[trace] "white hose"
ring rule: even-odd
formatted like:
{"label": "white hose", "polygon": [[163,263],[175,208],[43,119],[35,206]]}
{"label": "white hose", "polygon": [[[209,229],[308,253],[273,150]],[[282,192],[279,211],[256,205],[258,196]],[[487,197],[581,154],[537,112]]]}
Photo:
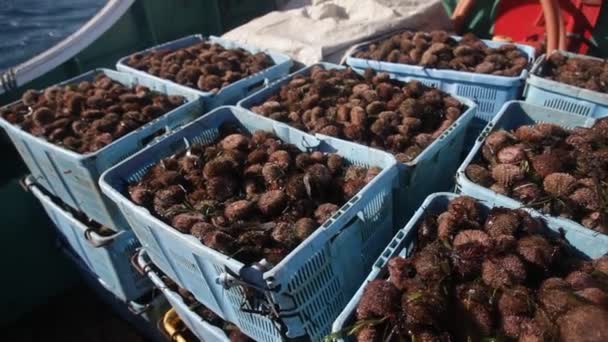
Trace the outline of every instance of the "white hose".
{"label": "white hose", "polygon": [[0,76],[0,94],[18,87],[41,76],[65,62],[73,57],[96,40],[116,22],[131,6],[134,0],[109,0],[107,4],[91,19],[78,30],[51,48],[23,63],[8,69]]}

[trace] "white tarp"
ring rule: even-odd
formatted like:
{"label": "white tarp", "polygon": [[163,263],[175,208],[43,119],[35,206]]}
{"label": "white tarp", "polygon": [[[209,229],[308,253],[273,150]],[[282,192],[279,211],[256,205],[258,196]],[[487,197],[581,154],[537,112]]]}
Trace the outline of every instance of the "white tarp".
{"label": "white tarp", "polygon": [[440,0],[291,0],[284,4],[281,11],[271,12],[227,33],[223,37],[244,42],[260,47],[280,51],[305,64],[310,64],[321,61],[339,62],[346,50],[352,45],[386,33],[406,28],[424,30],[442,29],[451,30],[451,22]]}

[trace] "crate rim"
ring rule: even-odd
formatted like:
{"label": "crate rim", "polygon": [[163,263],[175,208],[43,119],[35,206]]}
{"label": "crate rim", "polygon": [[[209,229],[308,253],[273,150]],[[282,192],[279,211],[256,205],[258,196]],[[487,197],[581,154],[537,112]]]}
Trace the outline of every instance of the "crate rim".
{"label": "crate rim", "polygon": [[[526,79],[531,72],[526,68],[517,76],[490,75],[464,71],[459,71],[447,69],[429,68],[421,66],[359,58],[352,56],[357,52],[371,44],[377,42],[397,33],[407,31],[406,29],[366,41],[352,46],[347,53],[346,60],[346,64],[358,67],[362,67],[366,66],[375,70],[394,73],[386,69],[393,69],[397,67],[406,67],[411,70],[404,70],[398,73],[407,74],[411,76],[418,76],[438,78],[454,81],[476,82],[483,83],[495,83],[499,79],[501,84],[496,85],[501,87],[517,85]],[[529,45],[519,43],[499,42],[485,39],[481,39],[487,46],[499,46],[508,44],[512,44],[516,46],[527,55],[528,61],[528,67],[532,67],[535,57],[536,49]],[[462,36],[454,35],[449,36],[458,41],[462,39]],[[442,75],[435,75],[438,71]]]}
{"label": "crate rim", "polygon": [[[498,113],[488,125],[483,130],[479,137],[476,139],[475,143],[458,169],[456,173],[457,187],[459,187],[463,184],[468,187],[475,188],[492,196],[504,204],[516,208],[527,208],[525,204],[510,197],[495,192],[488,188],[483,187],[471,181],[466,175],[466,168],[478,154],[482,147],[486,137],[491,132],[495,130],[495,126],[502,116],[506,114],[508,109],[515,105],[554,111],[562,114],[566,114],[574,118],[581,119],[581,115],[565,112],[518,100],[506,102]],[[601,233],[585,227],[582,224],[572,220],[546,214],[534,209],[529,210],[536,212],[550,220],[557,221],[566,221],[573,226],[571,228],[583,234],[594,236],[608,236]],[[591,124],[597,121],[597,119],[585,117],[586,122]],[[476,196],[464,192],[463,195]]]}
{"label": "crate rim", "polygon": [[[548,79],[543,77],[539,74],[544,65],[547,60],[547,54],[542,54],[536,61],[530,72],[524,93],[527,95],[529,86],[534,86],[546,91],[561,93],[565,93],[567,96],[583,100],[595,102],[604,106],[608,106],[608,93],[603,93]],[[589,56],[579,54],[563,50],[557,50],[552,52],[552,54],[559,53],[569,58],[574,57],[604,61],[607,61],[605,59]]]}
{"label": "crate rim", "polygon": [[[181,233],[155,216],[146,208],[135,204],[106,181],[119,168],[124,164],[162,142],[159,140],[118,163],[104,172],[99,179],[99,183],[102,190],[106,195],[119,204],[126,203],[132,204],[132,208],[143,215],[149,215],[162,230],[178,239],[194,250],[201,249],[208,253],[212,253],[215,257],[231,267],[238,275],[238,270],[251,266],[202,244],[199,240],[188,234]],[[333,224],[335,212],[309,236],[294,249],[289,252],[279,263],[266,270],[262,273],[265,280],[272,280],[282,268],[301,251],[310,247],[306,244],[318,235],[328,235],[331,230]],[[352,214],[352,208],[361,198],[361,194],[376,184],[379,178],[390,177],[397,173],[397,162],[392,154],[373,149],[377,153],[382,153],[390,162],[372,181],[367,184],[354,196],[340,207],[336,213],[343,215],[350,211],[352,217],[356,217],[357,213]],[[239,111],[241,115],[259,118],[258,116],[242,108],[231,106],[221,106],[207,113],[210,114],[224,110]],[[173,131],[170,135],[176,135],[191,126],[197,125],[201,117]],[[267,120],[272,122],[274,131],[287,128],[294,129],[285,124],[265,118]],[[318,143],[311,146],[317,146],[327,139],[306,134],[309,138]],[[349,144],[358,145],[347,141],[335,139]]]}
{"label": "crate rim", "polygon": [[[293,61],[287,54],[270,49],[259,48],[250,44],[213,35],[206,36],[200,33],[196,33],[173,40],[135,52],[120,58],[115,65],[118,70],[132,74],[140,74],[158,81],[164,82],[196,92],[202,97],[207,98],[212,98],[220,96],[236,88],[240,82],[254,77],[258,74],[272,69],[286,62],[291,68]],[[186,44],[182,47],[190,46],[197,42],[209,41],[224,46],[224,44],[237,44],[239,48],[244,49],[253,54],[254,51],[266,53],[272,59],[275,64],[255,74],[250,75],[221,88],[216,92],[204,91],[199,89],[195,89],[178,83],[171,80],[165,79],[142,70],[137,69],[125,63],[131,56],[144,53],[161,50],[168,45],[179,44]],[[270,82],[265,76],[263,79],[266,85]]]}
{"label": "crate rim", "polygon": [[[244,109],[256,116],[267,118],[251,111],[251,102],[256,101],[261,93],[277,88],[273,93],[277,93],[281,86],[285,85],[296,76],[309,72],[314,67],[320,66],[328,70],[335,69],[343,69],[350,68],[357,73],[355,69],[349,66],[340,65],[327,62],[319,62],[298,70],[272,83],[266,89],[261,89],[239,101],[236,106]],[[441,147],[440,144],[456,127],[463,124],[463,121],[468,121],[469,116],[474,116],[477,110],[478,106],[473,100],[457,95],[446,93],[450,96],[456,99],[462,104],[467,106],[467,108],[454,123],[450,126],[437,138],[429,145],[412,161],[406,163],[396,162],[405,166],[414,167],[422,161],[425,153],[429,153]],[[376,148],[361,144],[345,139],[333,137],[336,139],[360,145],[381,152],[390,154],[389,152]],[[311,135],[310,133],[291,126],[285,123],[273,120],[292,129]],[[397,76],[390,75],[392,79],[398,82],[405,83],[409,82],[401,79]],[[322,139],[330,136],[317,133],[313,135]]]}
{"label": "crate rim", "polygon": [[[175,108],[148,122],[134,130],[118,138],[111,143],[96,151],[84,153],[82,154],[68,149],[60,145],[54,144],[44,138],[35,136],[23,130],[19,125],[10,123],[0,116],[0,126],[23,137],[26,136],[47,148],[52,149],[56,152],[77,160],[82,160],[90,158],[94,158],[108,150],[116,143],[122,142],[126,137],[134,135],[162,120],[164,116],[169,115],[180,109],[184,106],[191,105],[197,102],[201,103],[205,107],[204,99],[200,98],[198,94],[194,93],[190,88],[186,88],[179,91],[189,92],[188,96],[190,96],[194,99],[188,99],[186,96],[182,95],[186,100],[183,104]],[[56,86],[63,86],[71,84],[75,82],[82,81],[90,79],[99,74],[104,74],[112,78],[114,82],[123,83],[113,79],[111,75],[120,76],[135,77],[138,85],[140,84],[138,76],[124,72],[105,68],[96,68],[65,81],[61,82],[38,91],[42,91],[45,89]],[[21,98],[1,107],[3,109],[21,103]],[[205,112],[204,108],[201,112]]]}

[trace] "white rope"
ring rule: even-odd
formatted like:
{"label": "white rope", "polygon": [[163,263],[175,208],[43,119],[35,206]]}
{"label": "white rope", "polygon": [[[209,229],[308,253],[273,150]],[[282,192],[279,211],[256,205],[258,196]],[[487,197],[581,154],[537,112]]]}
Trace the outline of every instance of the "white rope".
{"label": "white rope", "polygon": [[23,63],[7,70],[0,77],[0,94],[20,86],[41,76],[65,62],[73,57],[96,40],[116,22],[131,6],[134,0],[109,0],[107,4],[91,19],[78,30],[51,48]]}

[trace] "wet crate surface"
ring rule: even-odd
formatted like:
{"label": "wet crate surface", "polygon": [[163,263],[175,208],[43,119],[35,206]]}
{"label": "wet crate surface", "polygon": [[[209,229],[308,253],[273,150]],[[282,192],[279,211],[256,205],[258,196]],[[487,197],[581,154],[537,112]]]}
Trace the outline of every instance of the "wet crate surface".
{"label": "wet crate surface", "polygon": [[60,84],[65,85],[93,79],[97,75],[101,73],[126,86],[142,85],[164,94],[184,96],[188,102],[181,106],[146,124],[95,152],[84,154],[73,152],[53,144],[41,138],[37,138],[0,117],[0,124],[9,136],[29,169],[35,182],[73,208],[85,213],[94,220],[115,230],[125,229],[127,224],[117,207],[101,193],[98,184],[98,179],[102,172],[111,166],[142,148],[158,135],[172,130],[204,114],[204,105],[197,93],[187,90],[130,75],[106,69],[97,69]]}
{"label": "wet crate surface", "polygon": [[[275,341],[281,339],[276,322],[284,326],[284,334],[290,337],[309,336],[316,339],[326,335],[333,320],[364,278],[369,268],[393,234],[393,190],[397,185],[397,172],[395,159],[389,154],[329,137],[320,139],[236,107],[221,107],[170,135],[154,145],[111,169],[102,176],[101,185],[104,192],[117,202],[154,264],[182,287],[193,293],[197,300],[223,318],[237,325],[243,332],[259,341]],[[314,150],[337,153],[353,164],[361,166],[378,165],[384,170],[310,236],[277,265],[264,272],[222,254],[203,245],[194,237],[180,233],[152,216],[145,208],[136,206],[123,195],[126,185],[141,178],[148,168],[163,158],[184,150],[193,144],[214,141],[218,134],[217,127],[226,122],[236,123],[250,132],[261,130],[272,132],[285,142],[292,143],[302,150]],[[237,278],[263,289],[266,297],[253,307],[246,303],[242,287],[237,285]],[[274,304],[279,316],[272,319],[265,315],[245,311],[268,309],[268,299]],[[350,267],[354,262],[361,267]]]}

